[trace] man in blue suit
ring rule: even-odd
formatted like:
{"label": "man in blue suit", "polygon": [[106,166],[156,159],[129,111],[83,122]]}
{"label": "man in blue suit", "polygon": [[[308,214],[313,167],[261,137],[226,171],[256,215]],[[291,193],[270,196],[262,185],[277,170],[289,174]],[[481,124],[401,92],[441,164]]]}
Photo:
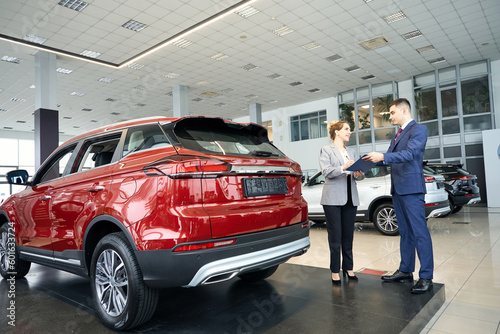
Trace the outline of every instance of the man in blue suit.
{"label": "man in blue suit", "polygon": [[427,137],[427,128],[411,119],[411,109],[409,101],[403,97],[393,101],[390,105],[390,119],[394,125],[401,126],[391,143],[387,153],[370,152],[363,159],[391,165],[391,192],[401,238],[400,245],[401,262],[398,270],[391,275],[382,275],[382,280],[386,282],[394,282],[413,281],[413,272],[415,268],[415,249],[420,261],[419,281],[410,289],[412,293],[425,293],[432,287],[433,269],[433,257],[432,242],[425,216],[425,197],[426,189],[422,166]]}

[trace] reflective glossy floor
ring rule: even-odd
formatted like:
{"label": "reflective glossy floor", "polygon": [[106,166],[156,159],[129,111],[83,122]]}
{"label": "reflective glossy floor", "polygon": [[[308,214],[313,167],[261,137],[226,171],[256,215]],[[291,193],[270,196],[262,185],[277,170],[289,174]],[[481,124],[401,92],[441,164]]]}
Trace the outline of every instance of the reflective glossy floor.
{"label": "reflective glossy floor", "polygon": [[[489,208],[477,206],[472,206],[445,218],[432,218],[428,222],[433,241],[435,266],[434,281],[445,284],[446,302],[421,332],[431,334],[451,333],[456,334],[465,333],[500,334],[500,208]],[[354,238],[354,264],[357,271],[367,268],[382,270],[396,270],[399,263],[399,237],[384,236],[377,232],[371,224],[360,224]],[[294,263],[328,268],[328,261],[325,256],[328,252],[325,229],[317,225],[311,229],[312,249],[302,257],[291,259]]]}
{"label": "reflective glossy floor", "polygon": [[[389,284],[381,282],[376,273],[370,275],[368,270],[391,271],[397,268],[399,261],[399,237],[382,236],[369,224],[361,224],[355,234],[355,270],[361,273],[359,282],[348,282],[339,287],[332,287],[327,267],[329,262],[325,228],[318,224],[311,229],[311,250],[303,256],[292,259],[265,282],[249,284],[236,279],[220,284],[191,289],[174,288],[161,291],[158,309],[150,322],[132,331],[134,333],[390,333],[500,333],[500,209],[490,209],[483,207],[473,207],[446,218],[428,220],[433,239],[436,266],[433,292],[421,295],[409,294],[410,283]],[[16,328],[7,325],[9,282],[0,279],[0,333],[110,333],[93,315],[88,279],[40,266],[34,265],[26,279],[16,282]]]}

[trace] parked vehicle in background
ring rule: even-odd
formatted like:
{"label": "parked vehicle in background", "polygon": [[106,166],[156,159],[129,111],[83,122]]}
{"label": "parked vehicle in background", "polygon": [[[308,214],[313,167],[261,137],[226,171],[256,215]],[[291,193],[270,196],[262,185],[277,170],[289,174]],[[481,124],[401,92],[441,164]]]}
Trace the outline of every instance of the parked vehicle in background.
{"label": "parked vehicle in background", "polygon": [[[358,207],[356,219],[357,222],[372,222],[378,231],[385,235],[398,235],[399,232],[391,194],[390,166],[375,166],[369,171],[365,173],[365,179],[357,182],[358,192],[360,203]],[[427,193],[425,196],[425,203],[426,219],[440,216],[449,212],[449,206],[447,193],[444,189],[444,177],[431,171],[424,171]],[[324,177],[319,170],[303,184],[302,194],[308,204],[308,215],[311,220],[318,222],[324,222],[325,218],[323,208],[320,204],[321,195],[324,181]]]}
{"label": "parked vehicle in background", "polygon": [[481,202],[479,185],[477,183],[477,177],[464,169],[462,164],[445,164],[424,162],[424,168],[442,175],[445,180],[445,189],[448,193],[450,206],[450,213],[441,217],[445,217],[450,214],[457,213],[462,209],[464,205],[469,205]]}
{"label": "parked vehicle in background", "polygon": [[305,253],[310,245],[307,205],[301,195],[301,170],[299,165],[288,158],[269,142],[265,128],[255,124],[240,124],[209,117],[157,118],[120,123],[84,134],[66,142],[53,152],[29,181],[28,171],[17,170],[7,173],[8,183],[27,186],[25,190],[12,195],[0,205],[0,274],[5,278],[23,278],[28,272],[32,262],[90,277],[91,289],[95,310],[103,323],[114,330],[123,330],[138,326],[150,319],[156,309],[159,287],[192,287],[224,281],[236,277],[251,281],[265,279],[274,273],[279,265],[291,257]]}

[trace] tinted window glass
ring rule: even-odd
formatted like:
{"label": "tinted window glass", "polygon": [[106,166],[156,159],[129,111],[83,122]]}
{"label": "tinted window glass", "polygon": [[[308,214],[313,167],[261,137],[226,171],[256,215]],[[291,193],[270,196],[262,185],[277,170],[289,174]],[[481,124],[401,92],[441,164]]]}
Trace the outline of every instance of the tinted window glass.
{"label": "tinted window glass", "polygon": [[35,180],[35,184],[46,182],[60,177],[62,176],[65,169],[75,148],[76,145],[71,146],[63,149],[59,152],[57,154],[48,165],[41,167],[44,168],[40,170],[40,174],[37,177],[38,180]]}
{"label": "tinted window glass", "polygon": [[171,146],[170,142],[168,141],[160,127],[157,123],[154,124],[144,125],[130,128],[127,133],[127,135],[124,146],[123,155],[124,156],[133,152],[147,149]]}
{"label": "tinted window glass", "polygon": [[[280,151],[269,142],[265,128],[252,124],[246,126],[233,123],[226,123],[220,119],[190,119],[188,118],[175,123],[173,132],[181,147],[204,153],[223,155],[252,156],[273,157],[285,157]],[[171,125],[167,123],[166,128],[166,133]]]}

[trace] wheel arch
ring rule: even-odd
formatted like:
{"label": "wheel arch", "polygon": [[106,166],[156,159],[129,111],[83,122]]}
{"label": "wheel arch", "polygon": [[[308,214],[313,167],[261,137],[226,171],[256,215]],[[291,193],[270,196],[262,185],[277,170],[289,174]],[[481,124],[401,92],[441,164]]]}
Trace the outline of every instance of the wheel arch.
{"label": "wheel arch", "polygon": [[387,203],[392,204],[392,197],[390,196],[384,196],[378,198],[371,203],[369,209],[369,213],[368,217],[369,221],[373,221],[373,216],[376,210],[381,204],[385,204]]}
{"label": "wheel arch", "polygon": [[135,251],[137,250],[136,245],[131,235],[121,221],[112,216],[106,215],[100,215],[92,220],[86,228],[82,244],[84,265],[88,275],[90,276],[90,265],[93,253],[99,241],[106,235],[117,232],[123,232],[131,246]]}

